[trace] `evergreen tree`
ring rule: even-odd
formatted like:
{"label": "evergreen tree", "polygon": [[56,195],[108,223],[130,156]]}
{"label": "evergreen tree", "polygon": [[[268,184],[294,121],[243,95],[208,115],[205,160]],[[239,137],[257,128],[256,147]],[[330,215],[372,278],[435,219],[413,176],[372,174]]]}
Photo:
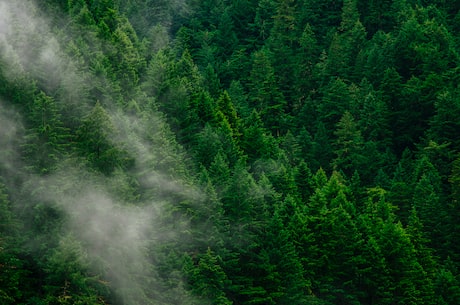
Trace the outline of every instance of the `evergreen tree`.
{"label": "evergreen tree", "polygon": [[394,206],[385,201],[384,193],[382,190],[374,189],[375,194],[372,194],[367,204],[367,212],[363,216],[363,224],[365,229],[372,238],[375,239],[385,264],[386,271],[385,274],[387,277],[384,282],[387,286],[382,287],[381,294],[372,298],[381,298],[386,303],[391,304],[389,301],[399,304],[432,304],[433,296],[433,287],[430,283],[430,280],[415,256],[415,249],[408,232],[402,227],[401,223],[395,221]]}
{"label": "evergreen tree", "polygon": [[198,296],[200,304],[233,304],[225,295],[224,290],[229,281],[224,271],[220,265],[222,265],[221,258],[214,253],[209,247],[206,252],[199,258],[196,266],[190,266],[187,271],[192,292]]}
{"label": "evergreen tree", "polygon": [[231,8],[227,7],[219,19],[219,22],[217,26],[217,31],[215,37],[216,43],[218,47],[217,53],[221,60],[227,59],[236,49],[239,41],[236,33],[233,19],[231,15],[232,13]]}
{"label": "evergreen tree", "polygon": [[128,158],[126,153],[115,146],[110,140],[115,136],[115,129],[108,114],[98,101],[86,118],[84,118],[80,127],[77,131],[78,149],[79,153],[86,157],[87,160],[91,166],[105,174],[110,174],[118,167],[126,167],[128,164]]}
{"label": "evergreen tree", "polygon": [[217,105],[219,109],[226,119],[231,127],[233,136],[236,142],[238,142],[241,135],[241,130],[242,124],[234,105],[227,91],[224,91],[221,95],[217,101]]}
{"label": "evergreen tree", "polygon": [[278,87],[275,76],[275,72],[270,59],[271,57],[268,50],[262,48],[262,50],[255,52],[253,56],[253,66],[250,74],[249,83],[250,92],[248,97],[253,106],[260,114],[267,127],[273,132],[271,133],[278,135],[284,126],[281,125],[282,120],[280,119],[284,116],[285,110],[286,102]]}
{"label": "evergreen tree", "polygon": [[19,223],[13,213],[10,200],[9,199],[4,185],[0,183],[0,256],[0,301],[4,304],[15,304],[20,302],[24,297],[30,293],[24,289],[32,289],[25,284],[28,274],[23,262],[20,258],[20,246],[22,238],[19,235]]}
{"label": "evergreen tree", "polygon": [[459,239],[458,223],[456,220],[460,214],[460,158],[457,158],[453,163],[452,168],[452,172],[449,181],[451,183],[452,193],[452,200],[448,210],[449,212],[449,226],[453,229],[448,237],[449,243],[449,251],[451,251],[451,257],[457,265],[460,259],[459,250],[456,241],[458,237]]}
{"label": "evergreen tree", "polygon": [[413,205],[417,211],[424,228],[424,232],[430,240],[430,244],[432,248],[441,250],[445,241],[445,232],[443,228],[446,221],[447,212],[446,207],[443,207],[440,196],[440,178],[436,171],[433,167],[424,166],[425,169],[423,174],[419,177],[414,190]]}
{"label": "evergreen tree", "polygon": [[296,85],[296,91],[292,101],[293,111],[301,110],[302,105],[301,103],[306,101],[311,91],[314,91],[314,66],[319,53],[319,49],[316,36],[310,23],[307,22],[300,36],[298,54],[292,72],[295,78],[292,83]]}
{"label": "evergreen tree", "polygon": [[55,164],[63,154],[65,147],[70,139],[70,135],[68,134],[68,130],[64,127],[60,117],[56,103],[53,99],[41,91],[34,98],[29,111],[29,123],[32,127],[26,132],[25,139],[26,141],[23,147],[27,162],[29,163],[34,172],[45,173],[52,171]]}
{"label": "evergreen tree", "polygon": [[98,295],[99,293],[95,288],[96,279],[86,276],[84,272],[87,267],[88,262],[85,261],[85,255],[82,251],[81,246],[69,236],[62,239],[58,248],[54,250],[48,259],[45,269],[47,273],[44,290],[47,296],[45,300],[47,303],[58,304],[73,304],[77,303],[96,304],[100,303],[102,297]]}
{"label": "evergreen tree", "polygon": [[337,148],[335,152],[337,156],[333,162],[335,170],[342,170],[350,178],[354,171],[360,169],[365,162],[363,154],[363,139],[357,124],[352,116],[349,112],[345,112],[341,119],[337,124],[337,129],[335,133],[337,137],[335,145]]}
{"label": "evergreen tree", "polygon": [[292,203],[293,198],[287,197],[283,203],[279,210],[275,210],[273,218],[267,225],[268,229],[266,236],[261,236],[266,242],[263,250],[269,258],[270,265],[269,273],[263,286],[268,288],[270,299],[272,304],[289,304],[293,302],[305,302],[308,287],[308,283],[304,278],[303,268],[291,238],[289,231],[284,228],[282,218],[290,219],[297,208]]}
{"label": "evergreen tree", "polygon": [[288,105],[288,109],[292,109],[295,95],[292,89],[292,86],[295,82],[295,67],[297,63],[297,58],[294,52],[298,49],[298,45],[297,41],[299,36],[297,26],[296,13],[296,4],[294,0],[279,0],[276,4],[275,12],[272,17],[273,21],[273,28],[271,29],[269,41],[267,42],[273,57],[273,65],[277,79],[277,83]]}
{"label": "evergreen tree", "polygon": [[[458,108],[460,7],[455,1],[395,0],[264,0],[260,1],[70,0],[45,0],[35,4],[2,2],[0,69],[0,95],[2,111],[0,165],[0,249],[0,303],[5,304],[298,304],[450,305],[459,303],[459,219],[460,178]],[[102,242],[92,246],[83,241],[66,208],[80,191],[79,184],[93,185],[126,210],[142,211],[149,220],[148,228],[138,219],[146,246],[132,250]],[[115,267],[107,256],[95,258],[93,246],[102,249],[122,263]],[[125,262],[124,250],[143,252],[147,258]],[[97,223],[101,226],[111,221],[111,214]],[[116,275],[118,269],[129,270],[123,277]]]}
{"label": "evergreen tree", "polygon": [[404,223],[408,223],[407,222],[412,205],[413,193],[413,181],[412,177],[413,171],[413,163],[411,153],[410,151],[406,149],[403,154],[399,162],[396,167],[388,195],[388,200],[398,206],[399,209],[398,214],[400,216],[400,220]]}
{"label": "evergreen tree", "polygon": [[268,132],[263,125],[262,121],[257,111],[253,110],[252,114],[246,121],[244,125],[241,146],[245,153],[248,157],[248,161],[252,162],[260,158],[269,158],[273,156],[274,150],[274,140],[272,136]]}
{"label": "evergreen tree", "polygon": [[449,143],[450,145],[449,149],[456,151],[460,151],[460,143],[458,139],[455,135],[457,135],[460,128],[456,119],[460,113],[460,106],[458,102],[458,90],[451,91],[447,89],[438,94],[434,105],[436,113],[431,119],[429,133],[431,139],[436,139],[437,144],[445,144]]}
{"label": "evergreen tree", "polygon": [[374,34],[378,31],[391,32],[396,25],[396,21],[398,13],[396,10],[398,6],[394,4],[394,1],[387,0],[385,1],[358,1],[358,7],[360,11],[361,16],[363,16],[363,23],[370,35]]}
{"label": "evergreen tree", "polygon": [[355,65],[356,56],[363,47],[366,35],[366,32],[364,27],[359,20],[359,13],[356,6],[357,0],[345,0],[342,9],[342,20],[337,32],[333,37],[328,54],[328,66],[327,66],[329,75],[342,78],[344,79],[355,80],[353,68]]}
{"label": "evergreen tree", "polygon": [[436,297],[437,304],[455,304],[459,300],[460,296],[460,291],[459,287],[458,278],[454,275],[459,273],[454,266],[452,260],[447,260],[444,266],[441,266],[437,274],[434,282]]}
{"label": "evergreen tree", "polygon": [[330,81],[326,86],[322,87],[323,95],[320,103],[317,103],[317,110],[318,114],[325,126],[330,135],[332,135],[332,131],[335,130],[335,126],[339,121],[343,114],[350,108],[351,102],[351,98],[349,89],[347,85],[343,79],[339,78],[335,78],[330,80]]}

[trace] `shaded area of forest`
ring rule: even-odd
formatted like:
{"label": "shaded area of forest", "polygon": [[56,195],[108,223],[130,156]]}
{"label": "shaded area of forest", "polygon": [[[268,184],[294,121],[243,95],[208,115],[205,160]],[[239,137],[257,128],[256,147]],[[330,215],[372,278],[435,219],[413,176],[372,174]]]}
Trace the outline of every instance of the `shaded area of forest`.
{"label": "shaded area of forest", "polygon": [[253,1],[197,0],[158,1],[74,0],[0,1],[0,304],[235,304],[460,305],[460,72],[460,5],[456,1],[268,0]]}

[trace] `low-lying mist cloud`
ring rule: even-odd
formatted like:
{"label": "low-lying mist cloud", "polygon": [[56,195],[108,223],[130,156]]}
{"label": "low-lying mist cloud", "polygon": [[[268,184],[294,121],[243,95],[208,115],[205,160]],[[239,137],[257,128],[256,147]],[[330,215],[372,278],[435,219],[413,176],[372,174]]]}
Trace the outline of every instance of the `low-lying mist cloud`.
{"label": "low-lying mist cloud", "polygon": [[[156,295],[145,290],[148,282],[150,291],[155,289],[157,278],[152,248],[159,247],[168,240],[180,239],[182,232],[186,231],[185,223],[176,224],[174,231],[165,232],[160,221],[164,205],[171,196],[143,198],[141,202],[127,202],[111,191],[117,187],[117,177],[108,177],[96,174],[75,163],[75,160],[62,160],[55,172],[44,177],[18,171],[22,166],[20,159],[20,136],[22,128],[20,115],[0,105],[0,144],[2,148],[0,154],[1,174],[6,173],[21,181],[23,197],[28,194],[63,211],[65,221],[62,236],[70,234],[78,240],[97,272],[102,272],[103,277],[110,282],[110,286],[126,304],[141,304],[144,296]],[[68,95],[76,95],[72,83],[88,82],[89,71],[76,71],[73,64],[62,52],[63,48],[58,39],[52,32],[47,21],[37,13],[37,9],[31,1],[16,1],[0,0],[0,61],[4,66],[3,75],[12,80],[23,74],[44,80],[42,89],[51,92],[61,85]],[[168,142],[157,146],[152,140],[151,132],[160,132],[166,123],[160,118],[153,124],[132,116],[128,116],[119,111],[111,111],[117,107],[108,100],[106,106],[113,107],[108,112],[116,127],[124,131],[111,138],[115,145],[126,148],[136,164],[133,175],[139,177],[142,187],[159,189],[164,193],[170,193],[193,201],[201,196],[200,191],[161,169],[152,165],[173,154],[175,149],[168,150]],[[73,102],[87,103],[87,100],[75,98]],[[187,297],[181,292],[176,298],[185,300]],[[69,101],[56,100],[61,103]]]}
{"label": "low-lying mist cloud", "polygon": [[11,108],[6,106],[1,100],[0,103],[0,175],[5,177],[14,176],[19,166],[18,154],[19,144],[19,140],[21,137],[23,132],[23,128],[19,114]]}
{"label": "low-lying mist cloud", "polygon": [[40,62],[44,68],[46,66],[47,78],[56,70],[59,57],[57,54],[60,52],[59,45],[56,40],[51,34],[47,23],[36,15],[37,9],[33,3],[29,1],[14,1],[0,0],[0,52],[2,61],[9,65],[7,71],[11,76],[19,72],[25,71],[28,73],[34,73],[32,66]]}
{"label": "low-lying mist cloud", "polygon": [[35,188],[39,185],[47,185],[48,187],[33,191],[35,198],[48,203],[64,213],[66,222],[63,227],[63,237],[70,234],[79,241],[83,250],[93,268],[93,272],[102,274],[103,280],[107,281],[114,292],[125,304],[143,304],[145,300],[145,282],[149,281],[151,290],[158,284],[158,278],[148,252],[152,248],[159,246],[167,239],[175,238],[176,232],[170,232],[166,235],[162,234],[158,227],[158,218],[162,212],[162,202],[152,202],[148,205],[140,206],[118,201],[109,191],[106,187],[107,181],[102,177],[65,165],[63,169],[47,177],[30,177],[26,183],[31,189]]}

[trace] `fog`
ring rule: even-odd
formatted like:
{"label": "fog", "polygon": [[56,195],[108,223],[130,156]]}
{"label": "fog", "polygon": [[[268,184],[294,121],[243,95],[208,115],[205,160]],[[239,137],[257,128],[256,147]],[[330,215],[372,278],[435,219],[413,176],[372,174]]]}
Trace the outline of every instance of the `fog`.
{"label": "fog", "polygon": [[[172,142],[154,140],[152,133],[161,136],[168,129],[162,117],[147,121],[135,115],[127,115],[119,110],[109,96],[103,103],[117,132],[110,136],[114,146],[125,148],[134,160],[133,176],[138,177],[139,187],[147,193],[131,201],[132,196],[122,194],[127,177],[123,172],[116,172],[109,177],[90,171],[76,159],[61,159],[56,170],[45,177],[27,173],[21,160],[19,139],[23,129],[23,119],[18,111],[6,107],[8,100],[0,105],[0,169],[10,181],[4,182],[11,187],[18,187],[11,182],[19,183],[21,190],[14,190],[21,194],[11,196],[14,204],[25,204],[28,195],[62,212],[65,220],[61,234],[63,239],[72,236],[81,247],[82,255],[94,274],[100,274],[124,304],[140,304],[149,298],[152,304],[162,298],[159,280],[154,265],[163,258],[155,258],[155,247],[160,247],[172,240],[186,240],[187,223],[179,219],[165,230],[159,216],[164,212],[164,207],[173,197],[193,201],[202,197],[201,192],[182,178],[174,177],[169,170],[154,165],[167,156],[174,160],[181,156]],[[49,21],[39,14],[37,7],[30,1],[0,0],[0,57],[4,76],[11,82],[24,76],[39,80],[41,88],[48,94],[54,95],[57,103],[78,103],[79,109],[90,109],[96,102],[78,94],[78,87],[94,81],[89,71],[79,69],[63,51],[65,47],[53,33]],[[185,302],[188,297],[182,287],[182,280],[178,276],[175,294],[180,303]],[[58,88],[63,92],[54,94]]]}

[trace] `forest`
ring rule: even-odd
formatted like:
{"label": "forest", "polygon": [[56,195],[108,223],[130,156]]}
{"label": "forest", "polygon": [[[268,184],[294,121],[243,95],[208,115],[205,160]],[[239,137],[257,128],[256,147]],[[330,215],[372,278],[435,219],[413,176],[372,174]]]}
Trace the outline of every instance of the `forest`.
{"label": "forest", "polygon": [[0,0],[0,304],[41,305],[380,305],[459,305],[460,301],[460,1],[435,0],[83,0]]}

